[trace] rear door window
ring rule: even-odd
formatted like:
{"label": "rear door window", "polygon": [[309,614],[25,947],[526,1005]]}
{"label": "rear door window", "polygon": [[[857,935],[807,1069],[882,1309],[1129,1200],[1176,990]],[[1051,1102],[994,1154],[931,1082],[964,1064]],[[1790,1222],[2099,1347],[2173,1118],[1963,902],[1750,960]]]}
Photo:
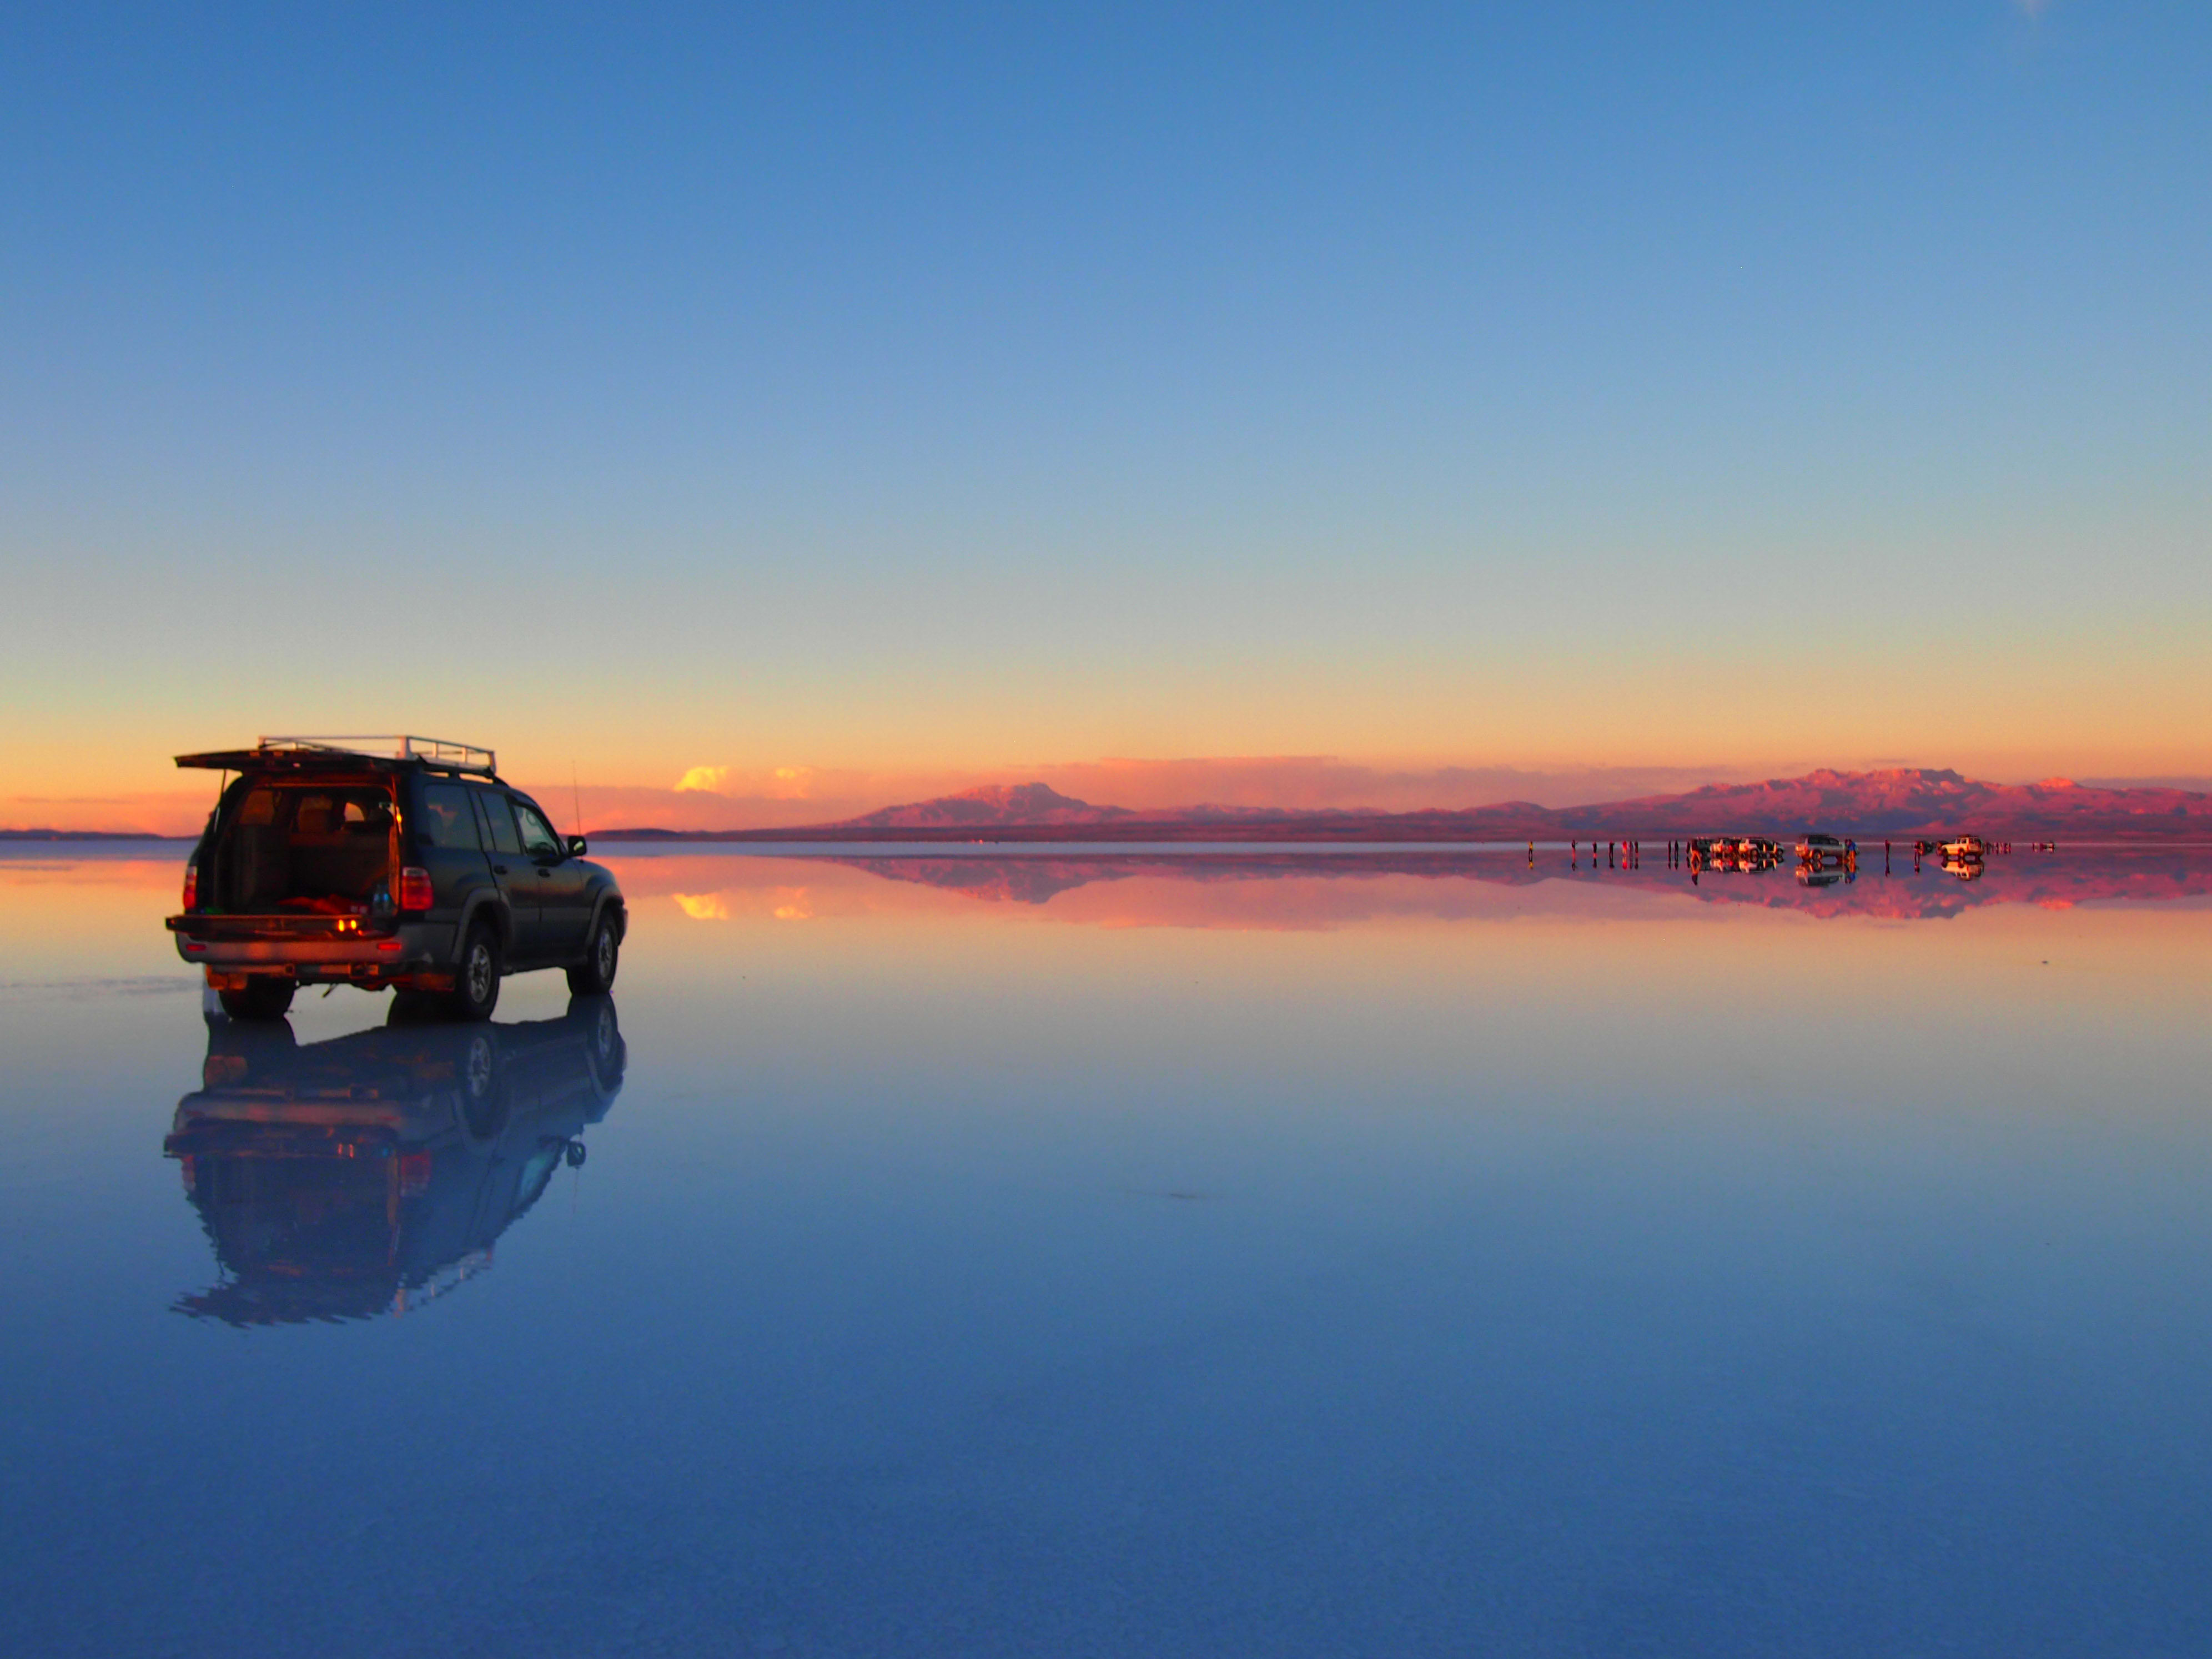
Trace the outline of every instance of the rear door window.
{"label": "rear door window", "polygon": [[427,785],[422,789],[423,815],[422,828],[430,842],[440,848],[473,851],[481,850],[481,841],[477,819],[470,805],[466,789],[456,784]]}
{"label": "rear door window", "polygon": [[499,853],[520,856],[522,846],[513,814],[506,797],[492,791],[480,790],[472,792],[477,805],[483,813],[489,831],[493,849]]}
{"label": "rear door window", "polygon": [[521,830],[524,849],[533,860],[543,859],[558,860],[562,854],[560,843],[544,817],[534,808],[517,800],[513,805]]}
{"label": "rear door window", "polygon": [[216,907],[250,915],[293,909],[343,915],[368,904],[391,878],[393,814],[390,786],[379,782],[342,781],[329,782],[255,781],[239,800],[235,817],[219,830],[210,882]]}

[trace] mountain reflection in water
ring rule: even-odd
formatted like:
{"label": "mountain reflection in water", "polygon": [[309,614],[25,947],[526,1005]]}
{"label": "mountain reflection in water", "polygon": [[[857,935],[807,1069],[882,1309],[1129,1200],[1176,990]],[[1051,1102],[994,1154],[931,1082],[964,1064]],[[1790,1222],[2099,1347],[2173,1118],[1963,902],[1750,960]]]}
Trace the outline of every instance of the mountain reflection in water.
{"label": "mountain reflection in water", "polygon": [[287,1023],[258,1027],[210,1016],[203,1088],[179,1101],[164,1151],[179,1163],[184,1183],[226,1277],[214,1288],[179,1299],[177,1311],[240,1327],[373,1317],[433,1298],[489,1266],[496,1238],[539,1199],[558,1167],[584,1162],[583,1129],[604,1118],[622,1087],[627,1053],[611,999],[574,998],[562,1018],[525,1023],[394,1023],[301,1047]]}
{"label": "mountain reflection in water", "polygon": [[1915,870],[1910,844],[1901,844],[1886,861],[1881,842],[1861,850],[1855,876],[1836,870],[1801,880],[1790,869],[1705,868],[1699,875],[1667,865],[1663,848],[1646,842],[1635,868],[1620,854],[1608,865],[1590,842],[1576,852],[1544,846],[1531,856],[1521,850],[1346,853],[1269,853],[910,856],[823,855],[814,860],[988,902],[1042,906],[1079,888],[1144,879],[1204,887],[1306,879],[1358,884],[1410,878],[1445,889],[1458,883],[1526,890],[1555,882],[1680,896],[1707,903],[1747,903],[1820,915],[1858,915],[1901,919],[1942,919],[1984,904],[2014,902],[2053,908],[2099,901],[2164,902],[2212,894],[2212,856],[2197,848],[2099,848],[2065,854],[2013,854],[1966,865],[1931,860]]}

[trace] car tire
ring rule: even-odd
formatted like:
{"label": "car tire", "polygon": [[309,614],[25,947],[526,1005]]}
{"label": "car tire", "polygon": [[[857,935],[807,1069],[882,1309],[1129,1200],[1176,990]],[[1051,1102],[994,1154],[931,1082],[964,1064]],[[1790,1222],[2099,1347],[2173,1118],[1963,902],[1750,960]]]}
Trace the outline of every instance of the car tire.
{"label": "car tire", "polygon": [[489,1019],[497,1004],[503,967],[503,951],[498,931],[487,921],[480,920],[471,926],[465,939],[456,971],[453,988],[447,999],[447,1006],[455,1017],[466,1020]]}
{"label": "car tire", "polygon": [[507,1119],[507,1095],[500,1075],[499,1059],[491,1032],[484,1032],[471,1037],[459,1069],[461,1120],[469,1137],[478,1143],[495,1139],[506,1126]]}
{"label": "car tire", "polygon": [[248,975],[242,988],[219,990],[218,996],[224,1012],[235,1020],[269,1021],[283,1019],[293,1001],[297,982],[287,976],[267,975]]}
{"label": "car tire", "polygon": [[573,994],[598,995],[610,992],[618,970],[620,940],[611,911],[604,908],[594,921],[583,961],[567,969],[568,984]]}

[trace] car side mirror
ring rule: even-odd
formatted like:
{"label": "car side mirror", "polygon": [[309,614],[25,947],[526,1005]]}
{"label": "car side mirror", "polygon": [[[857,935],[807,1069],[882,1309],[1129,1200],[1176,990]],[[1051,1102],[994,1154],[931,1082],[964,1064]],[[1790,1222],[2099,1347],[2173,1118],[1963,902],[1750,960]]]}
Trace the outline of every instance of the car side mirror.
{"label": "car side mirror", "polygon": [[568,856],[582,856],[589,850],[586,838],[581,835],[574,835],[567,838],[567,852]]}

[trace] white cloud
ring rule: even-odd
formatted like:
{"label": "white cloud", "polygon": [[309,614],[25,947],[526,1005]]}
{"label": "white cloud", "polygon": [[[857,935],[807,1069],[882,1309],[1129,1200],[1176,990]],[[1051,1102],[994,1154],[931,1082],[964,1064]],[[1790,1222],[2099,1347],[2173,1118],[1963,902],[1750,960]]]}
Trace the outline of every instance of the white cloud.
{"label": "white cloud", "polygon": [[730,775],[731,769],[726,766],[721,767],[697,765],[689,769],[675,786],[677,793],[720,793]]}

